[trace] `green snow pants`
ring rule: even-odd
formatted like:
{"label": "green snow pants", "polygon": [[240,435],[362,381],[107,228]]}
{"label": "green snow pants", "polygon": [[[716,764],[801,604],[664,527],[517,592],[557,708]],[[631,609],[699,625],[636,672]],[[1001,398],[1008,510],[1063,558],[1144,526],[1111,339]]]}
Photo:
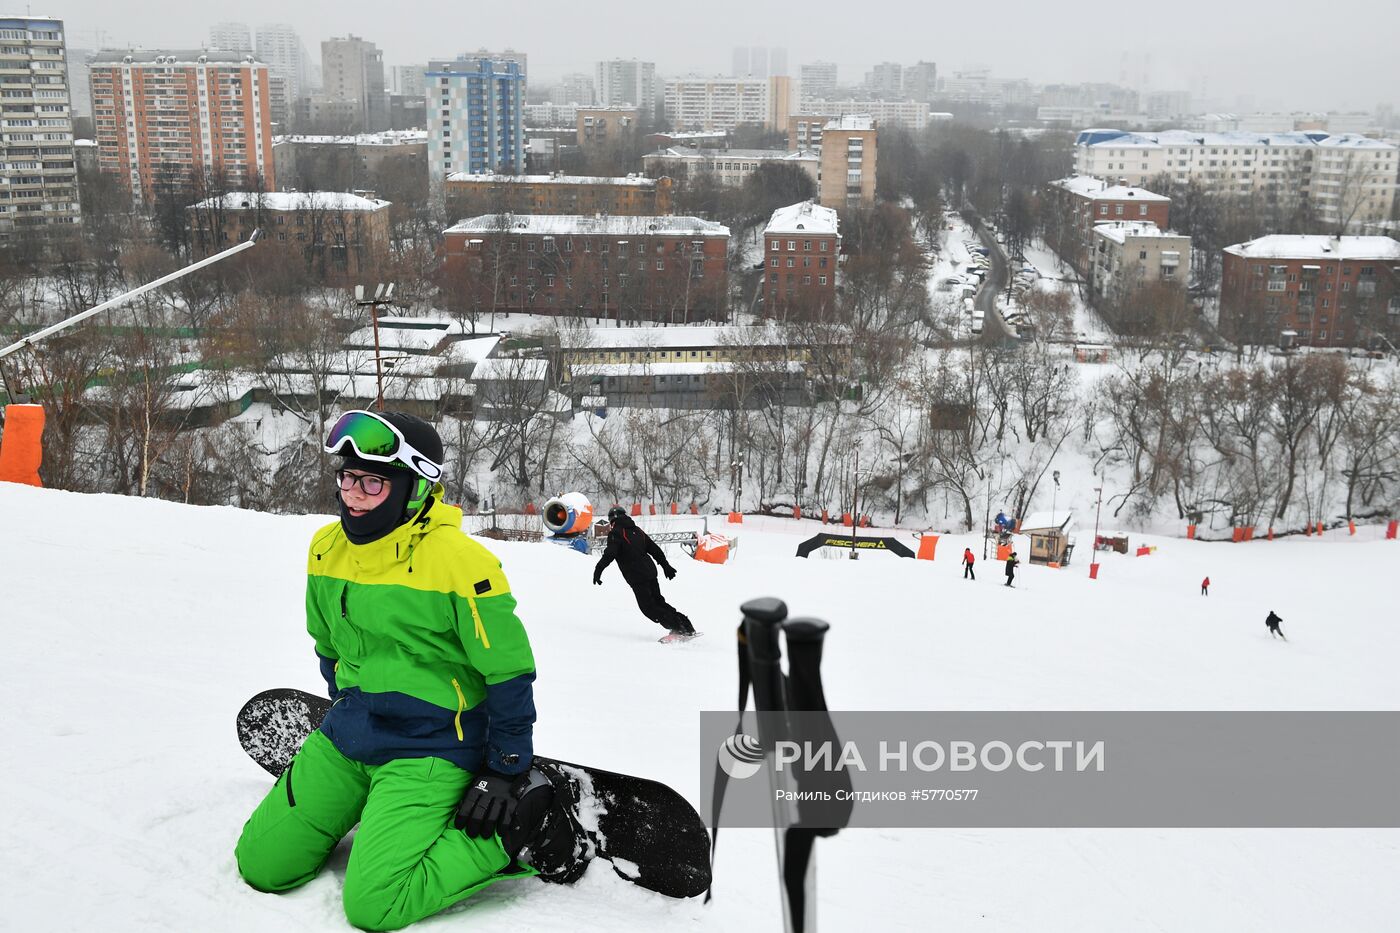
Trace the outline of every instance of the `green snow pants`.
{"label": "green snow pants", "polygon": [[319,730],[310,735],[286,770],[246,823],[235,852],[240,874],[249,885],[263,892],[281,892],[301,886],[316,876],[339,841],[359,822],[344,879],[343,905],[350,924],[372,931],[398,930],[467,897],[501,877],[528,877],[530,869],[504,876],[496,874],[510,862],[498,839],[472,839],[452,825],[457,807],[468,786],[469,773],[441,758],[396,759],[384,765],[370,766],[345,758]]}

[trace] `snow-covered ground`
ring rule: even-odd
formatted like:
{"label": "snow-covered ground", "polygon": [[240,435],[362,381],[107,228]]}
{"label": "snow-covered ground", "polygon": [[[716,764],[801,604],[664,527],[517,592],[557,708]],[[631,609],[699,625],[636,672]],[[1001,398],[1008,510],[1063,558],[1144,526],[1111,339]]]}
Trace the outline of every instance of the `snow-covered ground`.
{"label": "snow-covered ground", "polygon": [[[556,546],[487,542],[504,562],[537,656],[538,749],[655,777],[699,798],[698,710],[732,708],[736,691],[732,634],[742,600],[771,594],[832,623],[825,662],[828,697],[843,709],[1396,709],[1400,636],[1387,607],[1400,548],[1369,527],[1357,535],[1233,545],[1133,536],[1159,548],[1150,558],[1105,555],[1099,581],[1087,580],[1084,554],[1062,571],[1025,566],[1016,591],[1001,587],[996,565],[982,562],[977,583],[961,581],[956,557],[972,537],[945,536],[933,564],[872,555],[858,562],[794,558],[796,542],[817,530],[812,522],[748,518],[735,562],[721,567],[676,559],[681,575],[665,589],[708,635],[679,648],[659,646],[618,577],[590,586],[591,560]],[[0,723],[5,832],[0,837],[6,930],[340,931],[348,929],[340,907],[344,846],[321,877],[287,896],[260,895],[240,883],[231,853],[242,824],[270,784],[235,742],[232,718],[246,696],[271,685],[322,688],[301,614],[306,542],[323,517],[288,517],[113,496],[88,496],[0,484],[0,523],[6,544],[0,617],[9,701]],[[819,925],[824,930],[1244,931],[1391,930],[1400,911],[1400,831],[852,830],[819,843]],[[421,927],[430,930],[618,931],[780,929],[771,833],[726,829],[719,849],[713,904],[671,901],[628,885],[596,864],[574,888],[506,881]],[[1291,641],[1270,641],[1261,620],[1277,609]],[[1197,595],[1206,573],[1214,580],[1210,598]]]}

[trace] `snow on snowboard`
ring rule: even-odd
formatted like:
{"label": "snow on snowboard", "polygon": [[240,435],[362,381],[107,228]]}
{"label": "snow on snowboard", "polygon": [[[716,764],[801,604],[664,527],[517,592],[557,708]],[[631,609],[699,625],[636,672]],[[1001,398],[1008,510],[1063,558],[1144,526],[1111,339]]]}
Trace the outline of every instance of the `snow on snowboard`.
{"label": "snow on snowboard", "polygon": [[[557,787],[568,787],[577,821],[584,828],[586,856],[607,859],[618,875],[637,885],[671,897],[695,897],[705,892],[710,885],[709,836],[703,821],[689,802],[669,786],[652,780],[536,756],[533,762],[547,772]],[[253,761],[274,776],[279,776],[308,736],[316,729],[331,706],[331,700],[293,688],[267,690],[252,697],[237,714],[237,729],[240,745]]]}

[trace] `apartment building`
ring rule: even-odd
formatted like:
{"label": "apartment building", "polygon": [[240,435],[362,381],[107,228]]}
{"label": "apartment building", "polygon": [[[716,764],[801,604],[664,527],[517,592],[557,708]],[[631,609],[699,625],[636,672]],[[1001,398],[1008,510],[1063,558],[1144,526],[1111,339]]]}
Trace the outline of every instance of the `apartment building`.
{"label": "apartment building", "polygon": [[436,183],[455,172],[479,173],[490,172],[514,174],[524,171],[525,147],[523,126],[524,72],[520,62],[486,58],[455,61],[427,74],[426,104],[430,174]]}
{"label": "apartment building", "polygon": [[768,315],[781,316],[790,312],[820,317],[835,306],[837,265],[840,247],[839,222],[835,209],[816,204],[809,200],[775,210],[763,232],[765,267],[763,290]]}
{"label": "apartment building", "polygon": [[80,221],[72,120],[65,52],[65,31],[62,19],[0,16],[0,111],[0,241],[40,228],[68,228]]}
{"label": "apartment building", "polygon": [[444,231],[444,267],[454,301],[470,307],[510,311],[572,314],[620,320],[646,320],[682,323],[721,317],[726,308],[728,228],[699,218],[679,216],[616,216],[491,214],[465,219]]}
{"label": "apartment building", "polygon": [[1349,346],[1392,348],[1400,344],[1400,243],[1390,237],[1273,235],[1226,247],[1223,252],[1220,316],[1220,328],[1227,337],[1242,342],[1324,347]]}
{"label": "apartment building", "polygon": [[150,204],[159,192],[197,190],[209,186],[275,189],[276,179],[271,130],[271,107],[267,66],[247,54],[209,50],[117,50],[98,53],[90,68],[95,128],[101,170],[121,178],[138,204]]}
{"label": "apartment building", "polygon": [[322,59],[323,95],[329,100],[355,103],[357,119],[352,129],[362,132],[375,132],[389,129],[388,106],[383,54],[374,43],[353,35],[342,38],[332,38],[321,42]]}
{"label": "apartment building", "polygon": [[1395,200],[1400,161],[1400,145],[1353,134],[1332,135],[1325,132],[1250,133],[1246,132],[1201,133],[1182,130],[1147,133],[1108,129],[1092,129],[1079,132],[1075,147],[1075,172],[1135,185],[1163,175],[1178,183],[1199,179],[1223,194],[1261,194],[1273,198],[1300,196],[1310,199],[1320,219],[1343,230],[1389,219]]}
{"label": "apartment building", "polygon": [[1047,186],[1046,193],[1052,206],[1046,237],[1048,245],[1081,274],[1087,274],[1093,239],[1093,229],[1096,224],[1123,221],[1149,222],[1164,230],[1169,228],[1171,198],[1135,186],[1110,184],[1103,180],[1087,176],[1073,176],[1053,181]]}
{"label": "apartment building", "polygon": [[916,132],[921,131],[927,127],[931,119],[928,102],[904,99],[879,99],[863,100],[849,99],[835,100],[820,98],[807,99],[804,95],[802,111],[808,114],[824,115],[830,118],[857,115],[869,116],[879,126],[897,126]]}
{"label": "apartment building", "polygon": [[788,78],[692,77],[667,80],[665,84],[664,109],[666,120],[679,130],[728,130],[742,125],[765,126],[786,126],[787,110],[777,117],[774,110],[775,100],[780,97],[779,106],[786,107],[790,103],[787,90],[790,86]]}
{"label": "apartment building", "polygon": [[393,166],[426,178],[428,159],[428,134],[420,129],[344,136],[304,135],[286,135],[273,138],[273,148],[276,176],[281,187],[300,190],[352,191],[375,188],[382,172]]}
{"label": "apartment building", "polygon": [[1093,226],[1093,245],[1089,279],[1091,290],[1097,300],[1113,303],[1127,299],[1140,289],[1158,282],[1185,288],[1190,269],[1191,253],[1191,238],[1162,230],[1154,223],[1138,221],[1111,221]]}
{"label": "apartment building", "polygon": [[258,248],[299,252],[309,271],[324,281],[343,284],[373,272],[388,253],[390,237],[389,202],[348,193],[315,191],[294,193],[238,192],[204,200],[187,208],[187,221],[194,247],[199,254],[214,253],[247,239],[253,230],[260,228],[268,246]]}
{"label": "apartment building", "polygon": [[654,62],[639,61],[635,59],[614,59],[598,62],[595,69],[595,103],[601,107],[635,107],[644,115],[648,122],[654,117],[658,96]]}
{"label": "apartment building", "polygon": [[621,177],[573,176],[560,174],[538,175],[472,175],[457,173],[447,177],[444,187],[449,219],[493,213],[545,214],[568,215],[601,214],[621,216],[653,216],[671,214],[673,182],[669,177],[649,178],[637,175]]}
{"label": "apartment building", "polygon": [[804,111],[808,109],[807,102],[814,99],[830,99],[836,95],[838,67],[834,62],[817,61],[801,65],[799,70],[801,107]]}
{"label": "apartment building", "polygon": [[270,75],[285,81],[289,110],[294,109],[296,100],[307,95],[310,89],[309,62],[305,47],[294,28],[285,23],[271,23],[257,26],[255,39],[257,58],[267,64]]}
{"label": "apartment building", "polygon": [[875,122],[869,116],[849,115],[828,121],[823,127],[820,139],[820,160],[819,189],[821,206],[839,210],[873,203],[875,196],[878,143]]}
{"label": "apartment building", "polygon": [[814,151],[763,150],[755,149],[718,149],[679,147],[671,147],[643,155],[644,170],[648,175],[665,174],[688,178],[710,173],[720,185],[739,186],[761,165],[772,161],[795,165],[807,173],[815,184],[820,185],[820,154]]}
{"label": "apartment building", "polygon": [[578,145],[586,150],[596,149],[615,144],[625,137],[640,132],[640,111],[634,107],[616,107],[612,108],[577,108],[575,118]]}

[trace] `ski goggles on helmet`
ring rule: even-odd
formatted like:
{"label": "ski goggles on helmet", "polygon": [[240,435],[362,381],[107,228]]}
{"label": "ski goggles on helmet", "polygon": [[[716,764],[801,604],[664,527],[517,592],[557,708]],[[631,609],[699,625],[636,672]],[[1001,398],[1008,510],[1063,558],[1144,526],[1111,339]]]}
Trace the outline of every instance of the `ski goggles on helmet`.
{"label": "ski goggles on helmet", "polygon": [[360,458],[371,461],[401,465],[431,481],[437,481],[442,476],[442,466],[411,446],[396,426],[372,412],[356,410],[347,412],[340,417],[330,431],[323,449],[326,453],[342,454],[347,443]]}

